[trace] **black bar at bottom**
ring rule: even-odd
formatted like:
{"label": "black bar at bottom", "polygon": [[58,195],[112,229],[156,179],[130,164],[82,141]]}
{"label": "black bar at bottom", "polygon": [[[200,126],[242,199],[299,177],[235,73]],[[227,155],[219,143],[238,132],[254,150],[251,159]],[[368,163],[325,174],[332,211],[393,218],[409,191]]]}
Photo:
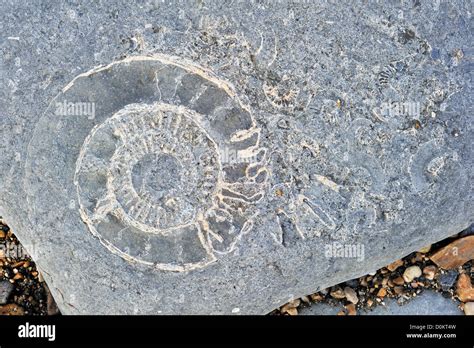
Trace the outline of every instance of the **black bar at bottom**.
{"label": "black bar at bottom", "polygon": [[[362,316],[358,317],[314,316],[289,317],[283,316],[155,316],[56,316],[54,317],[0,317],[0,348],[22,345],[84,345],[98,344],[103,345],[125,344],[137,347],[149,342],[161,343],[223,345],[231,343],[244,345],[253,344],[264,345],[283,344],[291,346],[302,345],[306,342],[334,342],[334,345],[376,345],[380,346],[395,345],[421,346],[442,344],[451,347],[474,347],[474,318],[464,316]],[[54,340],[52,338],[52,325],[54,325]],[[47,337],[30,337],[41,335]]]}

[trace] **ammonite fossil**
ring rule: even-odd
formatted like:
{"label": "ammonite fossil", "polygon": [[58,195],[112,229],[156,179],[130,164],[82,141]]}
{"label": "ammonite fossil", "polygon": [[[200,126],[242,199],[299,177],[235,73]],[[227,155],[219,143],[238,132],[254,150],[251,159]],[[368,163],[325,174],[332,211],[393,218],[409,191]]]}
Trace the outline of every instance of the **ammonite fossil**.
{"label": "ammonite fossil", "polygon": [[233,250],[242,234],[251,229],[250,207],[262,197],[266,174],[261,162],[266,153],[259,145],[259,131],[248,108],[241,103],[230,86],[198,66],[174,57],[157,55],[152,57],[133,57],[80,75],[57,97],[45,116],[54,113],[59,127],[57,145],[67,141],[69,132],[73,138],[84,138],[76,158],[74,178],[81,216],[90,231],[111,251],[132,262],[137,262],[163,270],[182,271],[206,266],[222,254]]}

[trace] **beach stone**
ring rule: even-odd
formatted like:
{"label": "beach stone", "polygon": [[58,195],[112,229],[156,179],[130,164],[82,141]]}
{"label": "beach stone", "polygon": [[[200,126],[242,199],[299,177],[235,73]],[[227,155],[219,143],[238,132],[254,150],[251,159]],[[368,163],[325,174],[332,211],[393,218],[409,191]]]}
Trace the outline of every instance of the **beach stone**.
{"label": "beach stone", "polygon": [[357,304],[358,302],[358,297],[356,291],[350,287],[345,287],[344,290],[345,296],[348,301],[354,304]]}
{"label": "beach stone", "polygon": [[373,6],[363,3],[345,4],[255,1],[180,3],[158,1],[69,4],[46,1],[31,3],[6,0],[0,15],[0,111],[0,213],[36,262],[62,314],[266,314],[289,301],[379,269],[411,253],[466,229],[474,221],[473,178],[472,65],[472,34],[468,29],[468,2],[405,2]]}
{"label": "beach stone", "polygon": [[409,283],[416,278],[420,277],[422,274],[420,267],[416,266],[411,266],[406,269],[405,270],[403,274],[403,278],[406,283]]}
{"label": "beach stone", "polygon": [[465,302],[474,301],[474,289],[471,282],[470,277],[469,275],[464,273],[464,274],[459,275],[456,286],[456,294],[460,301]]}
{"label": "beach stone", "polygon": [[431,265],[423,268],[423,274],[425,278],[429,280],[433,280],[435,277],[437,270],[438,270],[436,266],[432,265]]}
{"label": "beach stone", "polygon": [[14,288],[14,285],[12,284],[8,281],[4,280],[0,280],[0,305],[6,304],[10,295]]}
{"label": "beach stone", "polygon": [[458,276],[458,273],[454,270],[449,270],[441,273],[439,277],[439,282],[441,286],[443,291],[446,291],[453,287],[455,283]]}
{"label": "beach stone", "polygon": [[430,259],[440,267],[447,270],[454,269],[473,259],[474,259],[474,236],[470,235],[456,240],[452,242],[448,245],[435,252],[434,254],[430,256]]}
{"label": "beach stone", "polygon": [[386,268],[391,272],[395,271],[398,268],[402,266],[403,266],[404,263],[403,260],[396,260],[396,261],[387,266]]}
{"label": "beach stone", "polygon": [[464,311],[465,315],[474,315],[474,302],[468,302],[464,304]]}

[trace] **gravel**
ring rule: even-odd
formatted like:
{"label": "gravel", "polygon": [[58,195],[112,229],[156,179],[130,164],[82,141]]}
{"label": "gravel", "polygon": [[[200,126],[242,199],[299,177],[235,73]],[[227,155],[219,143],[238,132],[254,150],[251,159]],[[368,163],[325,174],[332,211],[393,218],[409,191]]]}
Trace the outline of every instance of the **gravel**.
{"label": "gravel", "polygon": [[[448,271],[437,267],[431,259],[432,255],[453,243],[458,243],[459,234],[421,250],[426,252],[415,252],[372,273],[331,287],[305,297],[311,300],[310,304],[301,301],[299,308],[291,307],[303,314],[316,315],[393,314],[415,315],[420,314],[444,314],[448,315],[461,314],[463,310],[466,315],[472,315],[474,311],[474,303],[469,296],[474,290],[471,283],[474,270],[473,260],[467,262],[461,267]],[[275,315],[286,314],[281,309],[271,313]],[[411,309],[404,306],[414,301]],[[461,283],[464,284],[462,295],[460,297],[461,290]]]}
{"label": "gravel", "polygon": [[[47,285],[43,282],[34,262],[31,258],[25,251],[16,237],[7,225],[0,219],[0,244],[3,248],[0,251],[0,315],[42,315],[55,314],[54,309],[55,305],[52,297],[48,295]],[[22,251],[15,253],[5,255],[4,249]]]}

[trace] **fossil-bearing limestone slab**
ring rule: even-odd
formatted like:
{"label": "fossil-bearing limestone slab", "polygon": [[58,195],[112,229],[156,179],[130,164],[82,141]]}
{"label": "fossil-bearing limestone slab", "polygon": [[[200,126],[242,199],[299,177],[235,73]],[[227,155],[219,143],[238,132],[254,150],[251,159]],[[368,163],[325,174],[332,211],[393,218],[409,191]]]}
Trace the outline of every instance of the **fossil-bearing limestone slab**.
{"label": "fossil-bearing limestone slab", "polygon": [[139,7],[127,2],[62,4],[45,1],[29,5],[6,0],[0,19],[1,82],[0,109],[0,211],[37,263],[63,314],[264,314],[294,298],[373,271],[409,253],[465,229],[474,221],[473,185],[472,34],[468,29],[472,10],[469,2],[417,2],[354,4],[297,1],[143,2]]}

